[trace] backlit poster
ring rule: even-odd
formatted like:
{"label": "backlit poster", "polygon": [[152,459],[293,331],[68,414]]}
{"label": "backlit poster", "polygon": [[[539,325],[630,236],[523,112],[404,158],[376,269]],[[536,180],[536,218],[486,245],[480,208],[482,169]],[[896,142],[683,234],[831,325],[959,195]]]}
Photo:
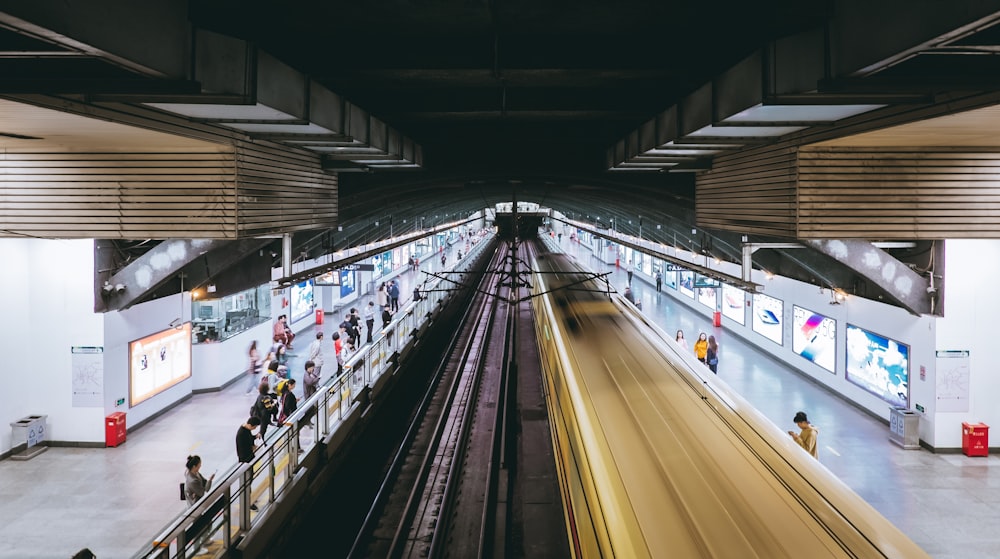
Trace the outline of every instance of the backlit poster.
{"label": "backlit poster", "polygon": [[793,352],[809,360],[832,373],[835,372],[836,340],[836,321],[833,319],[793,304]]}
{"label": "backlit poster", "polygon": [[330,271],[332,272],[327,272],[315,278],[315,285],[338,286],[340,285],[340,275],[339,271]]}
{"label": "backlit poster", "polygon": [[129,365],[129,406],[134,406],[177,384],[191,376],[191,350],[192,344],[191,323],[187,322],[177,328],[171,328],[129,343],[128,353]]}
{"label": "backlit poster", "polygon": [[677,289],[677,272],[671,271],[662,272],[663,284],[668,287],[673,289]]}
{"label": "backlit poster", "polygon": [[738,288],[724,283],[722,290],[723,303],[722,308],[723,315],[743,325],[745,324],[745,292]]}
{"label": "backlit poster", "polygon": [[355,291],[355,281],[356,271],[340,270],[340,288],[341,298],[345,297]]}
{"label": "backlit poster", "polygon": [[386,272],[384,268],[383,262],[383,258],[381,254],[378,254],[371,257],[373,268],[373,279],[378,279],[382,277]]}
{"label": "backlit poster", "polygon": [[783,309],[783,301],[760,293],[753,294],[752,323],[752,329],[758,333],[780,345],[783,345],[782,325]]}
{"label": "backlit poster", "polygon": [[717,293],[718,288],[714,287],[696,287],[697,299],[698,301],[709,308],[714,311],[716,309]]}
{"label": "backlit poster", "polygon": [[847,323],[846,333],[847,345],[846,373],[849,381],[878,396],[895,407],[908,408],[908,358],[909,346]]}
{"label": "backlit poster", "polygon": [[679,277],[678,290],[682,293],[692,298],[694,297],[693,284],[693,272],[689,271],[680,271],[678,273]]}
{"label": "backlit poster", "polygon": [[312,279],[291,286],[290,291],[290,312],[289,323],[292,323],[312,313],[314,305],[314,292]]}

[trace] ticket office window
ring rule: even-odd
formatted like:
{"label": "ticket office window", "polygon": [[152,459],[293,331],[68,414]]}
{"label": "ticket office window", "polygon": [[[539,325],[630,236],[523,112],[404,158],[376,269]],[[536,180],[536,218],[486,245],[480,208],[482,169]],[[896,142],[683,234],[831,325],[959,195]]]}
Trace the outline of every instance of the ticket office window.
{"label": "ticket office window", "polygon": [[221,298],[192,301],[192,343],[210,343],[223,341],[266,321],[270,320],[271,308],[270,288],[267,284]]}

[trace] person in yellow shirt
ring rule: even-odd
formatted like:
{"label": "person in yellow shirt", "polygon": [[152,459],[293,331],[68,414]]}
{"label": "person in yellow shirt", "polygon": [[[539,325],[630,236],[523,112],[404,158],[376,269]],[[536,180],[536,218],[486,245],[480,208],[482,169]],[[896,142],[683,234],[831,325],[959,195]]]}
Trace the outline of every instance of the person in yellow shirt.
{"label": "person in yellow shirt", "polygon": [[694,352],[698,360],[703,363],[706,363],[706,358],[708,347],[707,335],[703,332],[699,334],[699,337],[694,346]]}
{"label": "person in yellow shirt", "polygon": [[788,433],[793,439],[798,444],[815,458],[818,459],[818,448],[817,443],[818,429],[810,423],[805,412],[799,411],[795,415],[793,420],[800,429],[800,434],[793,431],[788,431]]}

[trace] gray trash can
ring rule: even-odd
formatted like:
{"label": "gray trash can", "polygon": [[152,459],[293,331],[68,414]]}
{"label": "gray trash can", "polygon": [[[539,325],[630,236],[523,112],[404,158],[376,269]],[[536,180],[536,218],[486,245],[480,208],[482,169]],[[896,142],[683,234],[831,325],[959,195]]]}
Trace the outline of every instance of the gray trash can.
{"label": "gray trash can", "polygon": [[48,449],[42,444],[46,439],[47,433],[46,415],[31,415],[10,423],[12,430],[12,447],[17,447],[24,444],[26,448],[22,451],[14,454],[10,457],[15,460],[27,460]]}
{"label": "gray trash can", "polygon": [[920,448],[919,434],[919,420],[920,416],[915,412],[900,408],[890,408],[890,431],[889,440],[899,445],[904,449],[911,450]]}

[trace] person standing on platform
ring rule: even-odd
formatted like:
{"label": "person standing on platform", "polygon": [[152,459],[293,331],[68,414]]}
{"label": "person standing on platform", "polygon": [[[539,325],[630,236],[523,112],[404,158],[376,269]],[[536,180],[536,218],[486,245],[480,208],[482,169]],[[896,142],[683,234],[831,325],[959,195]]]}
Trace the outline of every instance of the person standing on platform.
{"label": "person standing on platform", "polygon": [[278,363],[279,368],[278,370],[282,372],[287,372],[287,365],[289,358],[287,352],[286,346],[283,344],[279,344],[275,350],[275,355],[273,361]]}
{"label": "person standing on platform", "polygon": [[718,358],[718,349],[719,347],[714,335],[708,336],[708,342],[706,354],[706,362],[712,372],[717,374]]}
{"label": "person standing on platform", "polygon": [[381,317],[382,319],[382,328],[384,329],[390,324],[392,319],[392,314],[389,305],[385,305],[383,309]]}
{"label": "person standing on platform", "polygon": [[351,315],[350,322],[354,330],[355,337],[357,341],[357,346],[361,346],[361,336],[362,332],[361,321],[361,317],[359,312],[356,308],[352,307],[350,310]]}
{"label": "person standing on platform", "polygon": [[800,428],[800,434],[793,431],[787,431],[794,441],[816,459],[818,459],[818,447],[817,443],[818,433],[818,429],[810,423],[805,412],[799,411],[794,415],[793,422]]}
{"label": "person standing on platform", "polygon": [[388,297],[387,286],[386,282],[382,282],[379,287],[376,293],[376,300],[377,304],[380,309],[385,306],[389,302]]}
{"label": "person standing on platform", "polygon": [[708,347],[707,335],[703,332],[702,332],[694,345],[694,352],[698,360],[703,363],[706,363],[706,358]]}
{"label": "person standing on platform", "polygon": [[662,274],[658,269],[655,275],[655,282],[656,292],[661,292],[662,280]]}
{"label": "person standing on platform", "polygon": [[447,258],[445,253],[443,252],[442,251],[441,258],[441,265],[443,269],[446,265]]}
{"label": "person standing on platform", "polygon": [[332,339],[334,346],[335,358],[337,365],[337,376],[339,377],[343,371],[343,356],[342,352],[343,348],[343,343],[341,333],[335,332],[332,335]]}
{"label": "person standing on platform", "polygon": [[322,348],[322,341],[325,334],[321,331],[317,331],[315,337],[316,338],[310,345],[308,351],[307,362],[313,362],[317,375],[321,374],[322,367],[324,362]]}
{"label": "person standing on platform", "polygon": [[354,352],[356,340],[354,337],[354,329],[350,322],[351,314],[350,312],[345,315],[344,320],[340,323],[339,327],[341,330],[341,337],[345,345],[348,352]]}
{"label": "person standing on platform", "polygon": [[317,392],[321,376],[320,375],[320,368],[312,361],[306,361],[304,365],[305,370],[303,376],[304,386],[303,391],[304,395],[304,399],[308,400],[313,395]]}
{"label": "person standing on platform", "polygon": [[628,301],[634,305],[635,303],[635,299],[631,289],[630,286],[626,286],[624,293],[624,296]]}
{"label": "person standing on platform", "polygon": [[391,305],[391,309],[394,313],[398,311],[400,291],[398,282],[394,279],[389,282],[388,290],[389,304]]}
{"label": "person standing on platform", "polygon": [[266,436],[266,432],[269,426],[274,422],[276,405],[275,396],[268,387],[268,386],[262,383],[259,389],[258,397],[254,405],[251,409],[251,415],[257,418],[260,422],[260,435],[262,439]]}
{"label": "person standing on platform", "polygon": [[682,330],[678,330],[675,337],[675,341],[684,349],[688,349],[688,345],[685,338]]}
{"label": "person standing on platform", "polygon": [[253,431],[261,425],[260,419],[256,416],[250,416],[246,422],[240,426],[236,436],[236,449],[239,462],[244,463],[248,463],[252,461],[255,455],[256,446],[255,441],[256,435]]}
{"label": "person standing on platform", "polygon": [[629,260],[627,264],[628,268],[627,269],[627,281],[629,286],[631,285],[633,277],[633,265],[631,260]]}
{"label": "person standing on platform", "polygon": [[[261,421],[257,416],[251,415],[245,423],[240,426],[236,435],[236,448],[238,459],[240,463],[251,463],[255,455],[256,450],[254,429],[261,425]],[[256,504],[251,504],[250,509],[256,511],[257,507]],[[246,492],[250,490],[249,485],[245,487]]]}
{"label": "person standing on platform", "polygon": [[364,310],[364,318],[367,330],[367,334],[366,343],[371,344],[373,341],[373,333],[375,317],[375,306],[373,301],[369,301]]}
{"label": "person standing on platform", "polygon": [[196,455],[187,456],[185,478],[185,499],[189,508],[194,506],[197,501],[210,489],[215,476],[214,472],[207,480],[200,472],[202,462],[201,458]]}
{"label": "person standing on platform", "polygon": [[414,302],[418,302],[422,300],[422,295],[421,293],[418,285],[414,285],[413,296],[413,300]]}
{"label": "person standing on platform", "polygon": [[246,393],[248,395],[252,394],[259,384],[259,378],[262,368],[262,364],[257,347],[257,340],[253,340],[251,343],[248,354],[249,359],[248,374],[250,380],[248,386]]}

